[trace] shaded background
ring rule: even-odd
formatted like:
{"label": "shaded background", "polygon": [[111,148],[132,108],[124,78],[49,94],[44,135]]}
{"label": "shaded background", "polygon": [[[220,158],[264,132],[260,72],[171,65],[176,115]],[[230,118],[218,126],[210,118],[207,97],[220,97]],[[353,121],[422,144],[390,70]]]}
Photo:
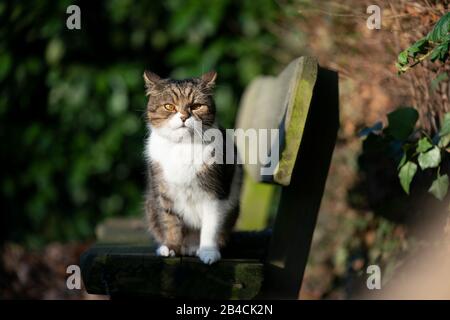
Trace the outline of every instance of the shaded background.
{"label": "shaded background", "polygon": [[116,1],[80,1],[82,30],[70,30],[66,28],[66,9],[72,2],[37,1],[32,4],[20,3],[3,3],[1,7],[1,20],[8,23],[1,30],[2,44],[0,61],[2,136],[1,155],[7,155],[1,174],[7,226],[5,233],[7,239],[37,246],[53,240],[77,240],[91,236],[96,222],[106,217],[117,215],[140,215],[145,170],[142,155],[143,140],[146,133],[143,117],[146,101],[144,94],[142,74],[146,67],[163,76],[183,77],[196,76],[213,68],[217,70],[220,76],[216,95],[219,119],[225,126],[232,127],[241,91],[251,79],[261,73],[272,73],[276,63],[268,52],[275,42],[274,36],[264,32],[263,25],[276,17],[278,6],[272,1],[260,1],[257,6],[250,1],[153,1],[143,2],[120,0]]}
{"label": "shaded background", "polygon": [[[447,80],[432,91],[426,84],[439,72],[448,67],[429,64],[402,77],[397,76],[394,63],[399,52],[428,31],[444,12],[448,12],[448,1],[377,1],[383,11],[382,30],[368,30],[366,8],[372,1],[348,0],[341,1],[231,0],[200,1],[188,0],[148,1],[117,0],[105,1],[42,1],[9,1],[0,3],[0,125],[2,240],[0,275],[0,298],[89,298],[84,292],[71,292],[65,289],[65,268],[70,264],[78,264],[78,256],[94,239],[95,225],[106,218],[116,216],[141,216],[145,174],[142,152],[146,132],[143,114],[146,102],[142,78],[143,69],[147,68],[165,77],[191,77],[215,68],[219,74],[215,97],[220,123],[226,127],[232,127],[243,89],[256,75],[277,73],[296,56],[309,54],[318,57],[321,65],[340,72],[341,127],[301,294],[301,298],[349,298],[363,279],[365,265],[376,263],[386,268],[388,281],[407,254],[416,248],[418,234],[414,225],[385,213],[390,211],[379,206],[387,199],[408,200],[402,193],[395,174],[383,167],[368,173],[358,160],[363,145],[357,134],[360,129],[384,118],[387,112],[401,105],[420,107],[430,103],[448,108]],[[66,8],[73,3],[81,7],[81,30],[68,30]]]}

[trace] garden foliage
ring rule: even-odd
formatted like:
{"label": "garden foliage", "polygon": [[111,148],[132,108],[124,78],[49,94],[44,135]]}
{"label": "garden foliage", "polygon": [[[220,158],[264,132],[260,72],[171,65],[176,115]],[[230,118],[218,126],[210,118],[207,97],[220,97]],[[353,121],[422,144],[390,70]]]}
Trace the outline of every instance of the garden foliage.
{"label": "garden foliage", "polygon": [[[2,199],[5,231],[1,234],[11,240],[37,245],[53,240],[72,240],[92,237],[96,223],[107,217],[129,215],[141,216],[145,177],[145,167],[143,159],[143,146],[146,130],[143,116],[146,102],[142,77],[145,67],[163,76],[184,77],[195,76],[214,68],[219,74],[216,92],[219,121],[226,127],[232,127],[240,96],[244,87],[255,75],[275,73],[276,63],[268,52],[275,42],[275,37],[264,30],[264,23],[269,23],[277,17],[277,4],[270,0],[255,1],[205,0],[132,1],[128,0],[94,1],[56,1],[42,0],[32,2],[0,2],[0,86],[1,150],[2,158],[0,191]],[[67,30],[66,25],[66,8],[73,3],[81,8],[81,30]]]}

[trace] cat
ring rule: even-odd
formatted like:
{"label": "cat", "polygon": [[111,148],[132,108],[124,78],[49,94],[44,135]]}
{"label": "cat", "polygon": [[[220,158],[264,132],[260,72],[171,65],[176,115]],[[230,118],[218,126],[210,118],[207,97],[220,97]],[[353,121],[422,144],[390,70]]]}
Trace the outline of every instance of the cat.
{"label": "cat", "polygon": [[[145,152],[148,170],[148,184],[145,199],[145,209],[149,230],[159,245],[156,254],[160,256],[171,256],[182,255],[197,256],[204,264],[211,264],[221,259],[220,249],[225,246],[239,213],[239,199],[242,182],[242,166],[235,161],[231,164],[225,164],[226,151],[225,142],[225,131],[217,125],[215,103],[212,96],[217,73],[213,71],[204,74],[200,77],[181,80],[164,79],[149,71],[145,71],[143,76],[148,99],[146,117],[150,134],[146,141]],[[222,139],[206,140],[202,135],[207,129],[217,129]],[[217,159],[224,161],[207,161]]]}

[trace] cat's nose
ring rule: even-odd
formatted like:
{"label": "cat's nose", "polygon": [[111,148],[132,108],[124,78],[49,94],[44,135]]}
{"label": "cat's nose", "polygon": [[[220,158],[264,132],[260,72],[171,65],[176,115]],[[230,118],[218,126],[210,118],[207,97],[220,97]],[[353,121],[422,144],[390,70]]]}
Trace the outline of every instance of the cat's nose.
{"label": "cat's nose", "polygon": [[190,115],[188,114],[180,114],[180,118],[182,121],[183,122],[184,122],[188,119]]}

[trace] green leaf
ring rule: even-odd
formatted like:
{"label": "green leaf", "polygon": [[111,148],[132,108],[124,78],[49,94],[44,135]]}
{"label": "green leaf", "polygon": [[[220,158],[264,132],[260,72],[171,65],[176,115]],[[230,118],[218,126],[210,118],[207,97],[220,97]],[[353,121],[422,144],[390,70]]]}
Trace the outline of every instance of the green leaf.
{"label": "green leaf", "polygon": [[401,185],[404,190],[408,195],[410,191],[410,185],[415,174],[416,174],[417,170],[417,166],[414,162],[409,161],[404,165],[402,166],[399,172],[399,177]]}
{"label": "green leaf", "polygon": [[434,62],[440,55],[440,50],[439,46],[438,46],[434,48],[431,53],[430,57],[429,57],[432,62]]}
{"label": "green leaf", "polygon": [[425,53],[426,51],[426,46],[428,45],[428,41],[426,38],[422,38],[414,43],[412,46],[407,49],[409,56],[414,57],[418,54],[416,53]]}
{"label": "green leaf", "polygon": [[399,140],[406,140],[413,131],[416,123],[418,119],[418,112],[414,108],[408,107],[401,107],[387,115],[389,125],[387,129],[388,133],[392,135],[395,138]]}
{"label": "green leaf", "polygon": [[425,153],[421,153],[418,158],[418,162],[422,170],[424,170],[428,168],[434,168],[438,166],[440,164],[441,160],[441,156],[440,149],[436,146],[429,151]]}
{"label": "green leaf", "polygon": [[430,149],[433,146],[429,141],[427,137],[423,137],[418,141],[418,145],[416,151],[419,153],[423,153]]}
{"label": "green leaf", "polygon": [[446,134],[448,135],[445,135],[441,137],[440,138],[439,142],[438,143],[438,147],[443,148],[447,147],[450,142],[450,134]]}
{"label": "green leaf", "polygon": [[407,154],[408,153],[404,152],[402,157],[397,167],[397,171],[398,170],[406,163],[407,159]]}
{"label": "green leaf", "polygon": [[430,60],[433,62],[438,59],[443,62],[445,61],[448,54],[449,46],[449,44],[447,43],[442,43],[434,48],[430,56]]}
{"label": "green leaf", "polygon": [[408,51],[406,50],[404,51],[402,51],[398,56],[398,61],[400,65],[404,65],[408,64]]}
{"label": "green leaf", "polygon": [[440,53],[439,60],[443,62],[445,62],[448,57],[449,53],[449,48],[450,44],[449,42],[445,42],[438,46],[442,49],[440,49]]}
{"label": "green leaf", "polygon": [[444,116],[443,121],[441,125],[441,128],[439,132],[439,136],[441,136],[441,137],[445,135],[450,134],[450,113],[446,113]]}
{"label": "green leaf", "polygon": [[429,33],[426,38],[434,42],[438,42],[442,41],[445,36],[447,35],[450,30],[450,12],[440,18],[433,28]]}
{"label": "green leaf", "polygon": [[442,201],[445,197],[448,191],[449,181],[447,174],[441,176],[439,176],[434,180],[431,186],[428,191],[432,194],[438,199]]}

